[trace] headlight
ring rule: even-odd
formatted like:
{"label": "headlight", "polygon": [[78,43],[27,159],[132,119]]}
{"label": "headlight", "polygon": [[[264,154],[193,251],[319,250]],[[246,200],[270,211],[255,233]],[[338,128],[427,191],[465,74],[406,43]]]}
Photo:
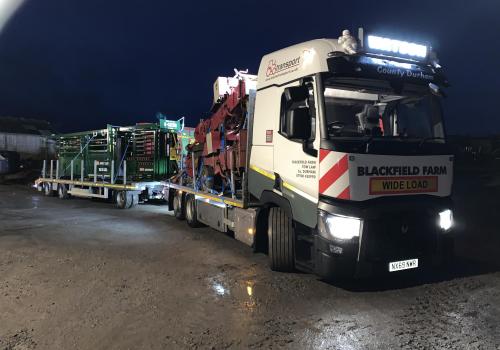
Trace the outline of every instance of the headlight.
{"label": "headlight", "polygon": [[453,215],[452,210],[448,209],[439,213],[439,225],[442,230],[447,231],[453,226]]}
{"label": "headlight", "polygon": [[333,238],[341,240],[350,240],[355,237],[359,236],[361,228],[361,219],[353,217],[342,216],[329,214],[320,210],[319,215],[318,228],[321,236],[327,239],[331,239]]}

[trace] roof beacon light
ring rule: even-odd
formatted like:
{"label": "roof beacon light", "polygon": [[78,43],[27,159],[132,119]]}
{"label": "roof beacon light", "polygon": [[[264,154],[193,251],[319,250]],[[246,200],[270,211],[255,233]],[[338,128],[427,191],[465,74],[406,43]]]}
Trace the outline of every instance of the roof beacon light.
{"label": "roof beacon light", "polygon": [[421,59],[426,58],[428,53],[427,46],[409,42],[391,39],[372,35],[368,35],[367,40],[368,48],[375,50],[390,52],[396,54],[396,55],[409,56]]}

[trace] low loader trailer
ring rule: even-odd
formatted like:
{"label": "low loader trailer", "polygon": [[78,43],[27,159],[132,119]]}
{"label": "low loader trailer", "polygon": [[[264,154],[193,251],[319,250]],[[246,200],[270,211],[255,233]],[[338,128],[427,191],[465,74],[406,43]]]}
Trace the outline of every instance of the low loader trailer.
{"label": "low loader trailer", "polygon": [[123,127],[108,125],[106,129],[59,135],[57,144],[58,148],[58,160],[44,161],[42,175],[36,182],[37,189],[48,196],[56,194],[62,199],[66,199],[72,196],[79,197],[109,199],[113,200],[118,208],[124,209],[133,207],[141,201],[146,201],[154,199],[163,199],[164,181],[178,171],[177,156],[177,133],[182,130],[183,123],[161,120],[157,123],[143,123],[128,127]]}
{"label": "low loader trailer", "polygon": [[214,101],[210,118],[201,121],[195,129],[195,142],[190,145],[181,171],[165,183],[169,206],[179,220],[186,220],[190,227],[208,225],[268,254],[270,267],[278,271],[300,270],[315,273],[324,278],[361,277],[376,273],[401,274],[439,265],[449,260],[453,250],[453,219],[451,195],[453,175],[453,153],[446,140],[440,100],[448,83],[435,54],[428,46],[366,33],[361,28],[356,38],[346,29],[338,39],[312,40],[265,55],[262,59],[257,76],[237,71],[235,77],[219,77],[214,84]]}

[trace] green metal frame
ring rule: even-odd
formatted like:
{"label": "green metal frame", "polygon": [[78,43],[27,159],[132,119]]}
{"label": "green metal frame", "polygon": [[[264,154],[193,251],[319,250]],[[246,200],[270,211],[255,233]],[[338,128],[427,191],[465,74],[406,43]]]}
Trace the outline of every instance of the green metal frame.
{"label": "green metal frame", "polygon": [[[73,177],[80,180],[83,160],[83,172],[86,179],[94,177],[94,166],[99,181],[110,182],[118,181],[123,182],[123,165],[126,160],[126,172],[127,182],[148,181],[158,181],[165,180],[177,172],[178,166],[176,159],[171,159],[170,154],[175,142],[178,130],[172,129],[173,123],[166,123],[161,120],[157,123],[138,124],[134,126],[122,127],[107,125],[106,129],[96,130],[58,135],[59,176],[63,178],[71,178],[71,161],[73,161]],[[111,179],[111,168],[114,160],[114,175],[115,179]]]}

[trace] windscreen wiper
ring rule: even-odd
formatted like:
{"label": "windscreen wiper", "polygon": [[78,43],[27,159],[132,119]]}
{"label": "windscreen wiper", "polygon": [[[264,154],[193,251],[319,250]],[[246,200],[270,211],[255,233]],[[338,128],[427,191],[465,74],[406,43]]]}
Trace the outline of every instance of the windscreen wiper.
{"label": "windscreen wiper", "polygon": [[422,138],[419,144],[419,148],[423,146],[422,145],[428,141],[435,140],[445,140],[445,138],[441,137],[425,137],[423,138]]}

